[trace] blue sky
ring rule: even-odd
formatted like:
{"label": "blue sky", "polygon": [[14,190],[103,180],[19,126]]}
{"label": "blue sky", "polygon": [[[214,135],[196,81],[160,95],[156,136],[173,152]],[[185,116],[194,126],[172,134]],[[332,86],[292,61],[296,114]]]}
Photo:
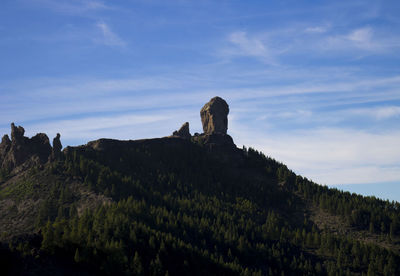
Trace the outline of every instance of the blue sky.
{"label": "blue sky", "polygon": [[296,172],[319,183],[361,193],[400,201],[400,17],[400,1],[169,1],[29,0],[2,0],[0,14],[0,134],[10,133],[10,122],[24,126],[29,137],[38,132],[46,132],[51,138],[60,131],[63,145],[79,145],[98,138],[134,139],[167,136],[188,120],[192,132],[202,132],[199,112],[202,105],[215,95],[225,98],[230,106],[228,131],[238,146],[252,146],[286,164]]}

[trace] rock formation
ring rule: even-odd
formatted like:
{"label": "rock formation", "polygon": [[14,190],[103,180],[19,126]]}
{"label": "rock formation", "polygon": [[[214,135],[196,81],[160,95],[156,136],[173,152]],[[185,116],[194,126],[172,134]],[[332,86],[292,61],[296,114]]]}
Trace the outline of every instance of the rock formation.
{"label": "rock formation", "polygon": [[16,127],[14,123],[11,123],[11,137],[13,144],[21,144],[25,139],[24,135],[25,131],[23,127],[20,126]]}
{"label": "rock formation", "polygon": [[[28,161],[41,164],[43,164],[48,161],[49,157],[52,153],[52,148],[47,135],[43,133],[39,133],[30,138],[24,136],[25,131],[23,127],[19,126],[17,127],[13,122],[11,125],[11,141],[7,135],[4,136],[0,145],[0,168],[10,171]],[[61,148],[58,135],[58,145],[56,141],[57,152],[60,152]]]}
{"label": "rock formation", "polygon": [[60,135],[61,134],[57,133],[56,137],[53,138],[53,145],[51,158],[54,160],[59,158],[61,154],[62,145],[60,139]]}
{"label": "rock formation", "polygon": [[190,139],[191,137],[191,135],[189,129],[189,123],[187,122],[185,122],[178,131],[174,131],[173,134],[173,136],[179,137],[187,139]]}
{"label": "rock formation", "polygon": [[228,121],[227,116],[229,112],[229,107],[225,100],[219,97],[214,97],[207,103],[203,106],[200,112],[203,128],[204,134],[208,135],[216,133],[221,134],[226,134],[228,127]]}
{"label": "rock formation", "polygon": [[51,154],[52,150],[48,136],[44,133],[38,133],[30,139],[28,137],[29,141],[29,147],[31,148],[26,151],[31,155],[35,155],[39,157],[40,158],[40,162],[43,163],[47,162],[48,159]]}
{"label": "rock formation", "polygon": [[6,155],[4,154],[8,152],[8,151],[11,146],[11,140],[10,140],[8,135],[7,134],[2,137],[2,140],[0,144],[0,157]]}
{"label": "rock formation", "polygon": [[18,127],[13,123],[11,123],[11,146],[9,150],[4,157],[2,167],[8,170],[10,170],[17,166],[21,165],[27,159],[30,150],[27,144],[29,139],[24,136],[25,131],[23,127],[19,126]]}
{"label": "rock formation", "polygon": [[213,150],[220,149],[224,151],[236,148],[232,138],[227,134],[228,124],[228,120],[227,116],[229,112],[229,107],[225,100],[219,97],[214,97],[207,103],[203,106],[200,112],[203,129],[204,133],[200,134],[194,135],[193,140],[198,143],[204,145]]}

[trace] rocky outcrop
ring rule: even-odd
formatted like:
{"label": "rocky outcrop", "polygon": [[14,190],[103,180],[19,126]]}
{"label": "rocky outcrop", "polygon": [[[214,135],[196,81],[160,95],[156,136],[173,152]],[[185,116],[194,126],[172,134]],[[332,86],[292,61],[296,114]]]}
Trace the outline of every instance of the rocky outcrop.
{"label": "rocky outcrop", "polygon": [[9,150],[4,157],[2,167],[8,170],[10,170],[17,166],[21,165],[28,158],[30,150],[28,146],[29,142],[28,138],[24,136],[25,131],[23,127],[19,126],[18,127],[13,123],[11,123],[11,146]]}
{"label": "rocky outcrop", "polygon": [[2,137],[2,140],[0,144],[0,156],[4,156],[8,151],[11,146],[11,141],[8,135],[7,134]]}
{"label": "rocky outcrop", "polygon": [[25,131],[23,127],[20,126],[16,127],[14,123],[11,123],[11,137],[13,144],[21,144],[25,142],[27,138],[28,137],[24,137],[24,135]]}
{"label": "rocky outcrop", "polygon": [[61,134],[57,133],[56,137],[53,138],[53,146],[52,150],[51,159],[54,160],[59,158],[61,154],[62,145],[60,139],[60,135]]}
{"label": "rocky outcrop", "polygon": [[227,134],[228,125],[228,121],[227,116],[229,112],[229,107],[225,100],[219,97],[214,97],[207,103],[203,106],[200,112],[203,128],[204,134],[208,135],[216,133],[223,134]]}
{"label": "rocky outcrop", "polygon": [[[35,164],[45,164],[54,150],[51,147],[48,136],[43,133],[39,133],[30,138],[24,136],[25,131],[23,127],[19,126],[17,127],[13,122],[11,125],[11,141],[7,135],[4,136],[0,145],[0,168],[10,171],[19,166],[29,161],[33,162]],[[56,150],[59,154],[62,146],[58,136],[56,143]]]}
{"label": "rocky outcrop", "polygon": [[35,155],[39,157],[41,163],[45,163],[48,159],[51,154],[52,150],[48,136],[44,133],[38,133],[30,139],[28,137],[29,141],[29,145],[28,143],[30,149],[27,152],[31,155]]}
{"label": "rocky outcrop", "polygon": [[236,147],[234,143],[232,138],[227,134],[228,124],[228,120],[227,116],[229,112],[229,107],[225,100],[219,97],[214,97],[207,103],[203,106],[200,112],[203,129],[204,133],[195,135],[193,138],[193,141],[205,146],[211,150],[215,152],[219,150],[226,153],[226,152],[235,151]]}
{"label": "rocky outcrop", "polygon": [[5,156],[9,150],[11,146],[11,140],[10,140],[8,135],[7,134],[2,137],[2,140],[0,144],[0,167],[1,169],[1,165]]}
{"label": "rocky outcrop", "polygon": [[187,122],[185,122],[178,131],[174,131],[172,136],[179,137],[186,139],[190,139],[191,137],[191,136],[189,128],[189,123]]}

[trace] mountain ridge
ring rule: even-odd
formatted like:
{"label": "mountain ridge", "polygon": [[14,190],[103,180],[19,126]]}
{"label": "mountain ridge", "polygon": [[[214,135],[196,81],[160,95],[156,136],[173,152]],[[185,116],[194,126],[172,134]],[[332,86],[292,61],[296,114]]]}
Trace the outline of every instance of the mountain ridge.
{"label": "mountain ridge", "polygon": [[[67,275],[80,273],[86,275],[180,275],[188,274],[205,275],[300,275],[343,275],[394,275],[399,272],[400,224],[400,204],[343,192],[318,185],[294,173],[283,164],[251,148],[237,148],[227,131],[227,117],[229,110],[222,103],[223,113],[209,106],[215,101],[220,105],[222,98],[213,99],[201,113],[205,133],[188,137],[189,125],[167,137],[136,140],[99,139],[80,146],[67,147],[60,151],[52,149],[46,152],[46,158],[36,158],[36,150],[28,150],[29,155],[22,155],[25,161],[7,171],[3,169],[0,181],[0,239],[2,243],[1,256],[6,262],[1,263],[7,274],[36,275]],[[11,140],[17,150],[25,149]],[[11,125],[21,133],[23,129]],[[10,146],[2,162],[10,153]],[[16,141],[29,141],[20,137]]]}

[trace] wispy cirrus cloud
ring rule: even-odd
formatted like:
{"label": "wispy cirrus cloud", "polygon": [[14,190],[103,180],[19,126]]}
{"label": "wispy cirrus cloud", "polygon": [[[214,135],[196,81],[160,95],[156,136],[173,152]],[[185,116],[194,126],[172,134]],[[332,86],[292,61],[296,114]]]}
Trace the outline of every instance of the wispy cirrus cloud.
{"label": "wispy cirrus cloud", "polygon": [[47,8],[60,13],[70,14],[77,15],[82,15],[88,12],[96,11],[105,10],[111,9],[111,7],[102,1],[94,0],[76,0],[72,1],[66,0],[59,0],[55,1],[51,0],[33,0],[32,3],[35,4],[35,3],[40,4],[41,7]]}
{"label": "wispy cirrus cloud", "polygon": [[110,26],[104,22],[99,22],[95,25],[101,34],[100,38],[96,39],[95,38],[95,42],[103,44],[109,46],[113,46],[124,47],[128,44],[114,32],[112,30]]}
{"label": "wispy cirrus cloud", "polygon": [[383,46],[377,42],[374,37],[372,28],[367,27],[363,28],[356,29],[344,35],[341,34],[327,37],[326,42],[326,47],[333,49],[345,49],[356,48],[369,51],[372,51],[380,49]]}
{"label": "wispy cirrus cloud", "polygon": [[368,26],[351,30],[344,34],[329,35],[324,39],[320,45],[325,50],[343,51],[356,50],[360,50],[365,52],[376,53],[384,53],[396,50],[396,49],[400,48],[400,39],[394,34],[382,33],[378,30]]}
{"label": "wispy cirrus cloud", "polygon": [[357,115],[367,116],[377,120],[382,120],[396,117],[400,117],[400,106],[381,106],[379,107],[357,109],[351,110],[351,113]]}
{"label": "wispy cirrus cloud", "polygon": [[240,57],[242,56],[247,57],[253,57],[261,59],[264,62],[271,65],[277,65],[277,60],[275,56],[278,54],[276,50],[269,46],[267,36],[263,35],[257,35],[249,36],[248,32],[241,31],[237,31],[229,34],[228,39],[230,46],[223,51],[223,56]]}
{"label": "wispy cirrus cloud", "polygon": [[312,27],[307,27],[304,31],[305,33],[316,34],[321,34],[327,32],[329,28],[326,26],[314,26]]}
{"label": "wispy cirrus cloud", "polygon": [[356,56],[368,54],[388,54],[400,48],[400,40],[395,32],[383,31],[375,27],[365,26],[357,28],[344,28],[331,23],[323,25],[315,25],[304,28],[303,24],[294,25],[290,27],[282,27],[281,29],[269,30],[267,29],[263,32],[254,33],[242,31],[231,32],[227,37],[228,46],[225,46],[222,52],[222,57],[251,57],[270,65],[279,65],[281,66],[290,65],[293,59],[284,59],[290,55],[290,57],[304,55],[310,58],[320,58],[322,55],[326,57],[341,57],[351,55]]}

